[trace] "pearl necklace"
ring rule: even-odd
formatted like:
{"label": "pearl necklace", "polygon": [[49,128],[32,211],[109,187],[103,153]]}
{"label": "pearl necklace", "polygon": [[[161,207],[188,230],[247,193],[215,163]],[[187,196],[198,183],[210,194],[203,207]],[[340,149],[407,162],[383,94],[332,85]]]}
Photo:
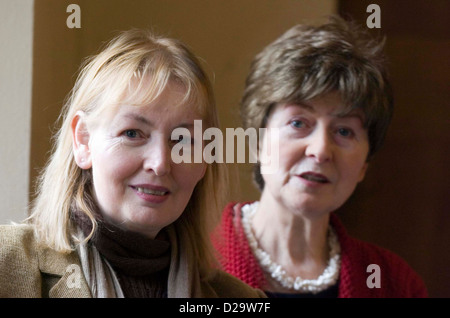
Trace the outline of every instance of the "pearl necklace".
{"label": "pearl necklace", "polygon": [[309,292],[314,294],[324,290],[330,287],[336,283],[339,276],[340,266],[340,245],[336,235],[331,225],[329,228],[328,242],[330,250],[330,258],[327,267],[321,275],[316,279],[311,280],[302,278],[298,276],[294,277],[289,276],[283,268],[278,264],[272,261],[269,254],[260,248],[251,227],[251,218],[257,210],[259,202],[252,203],[242,207],[242,224],[250,246],[259,263],[267,273],[285,288],[291,289],[305,293]]}

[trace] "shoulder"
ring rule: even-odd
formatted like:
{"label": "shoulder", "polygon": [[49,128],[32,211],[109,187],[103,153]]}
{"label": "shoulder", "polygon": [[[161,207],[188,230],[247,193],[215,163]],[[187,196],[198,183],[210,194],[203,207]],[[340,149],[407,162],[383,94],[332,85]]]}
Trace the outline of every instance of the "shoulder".
{"label": "shoulder", "polygon": [[380,277],[381,285],[380,289],[384,289],[385,297],[427,297],[427,289],[425,283],[419,275],[407,262],[407,261],[397,254],[389,250],[374,244],[357,240],[355,239],[357,250],[360,254],[360,258],[352,257],[355,262],[360,262],[363,266],[367,277]]}
{"label": "shoulder", "polygon": [[34,291],[29,288],[31,286],[40,286],[40,275],[39,264],[34,236],[34,231],[32,227],[28,225],[0,225],[0,297],[36,297],[39,293],[37,289]]}
{"label": "shoulder", "polygon": [[19,253],[27,255],[30,257],[34,254],[33,252],[35,249],[35,241],[34,230],[32,226],[28,225],[20,224],[22,225],[0,225],[0,255],[3,255],[5,253],[11,254],[15,254]]}
{"label": "shoulder", "polygon": [[30,297],[34,298],[47,297],[89,297],[90,293],[84,279],[81,279],[81,288],[72,288],[64,282],[73,277],[72,274],[79,275],[78,271],[74,271],[73,264],[79,269],[81,265],[79,262],[78,254],[74,251],[67,253],[56,251],[45,245],[38,242],[36,238],[34,227],[30,225],[0,225],[0,298],[9,298],[13,297],[26,298]]}
{"label": "shoulder", "polygon": [[[364,264],[374,264],[390,272],[404,272],[402,273],[413,271],[407,262],[401,257],[397,254],[387,249],[372,243],[366,242],[353,238],[347,241],[345,248],[345,252],[356,262],[360,262],[365,259]],[[358,257],[354,256],[358,253]]]}
{"label": "shoulder", "polygon": [[362,263],[374,262],[379,265],[383,265],[387,268],[394,269],[392,268],[406,269],[410,268],[406,261],[392,251],[372,243],[360,240],[349,235],[340,221],[336,216],[332,216],[332,224],[337,234],[341,247],[342,253],[346,256],[350,257],[354,263]]}
{"label": "shoulder", "polygon": [[208,276],[207,282],[214,291],[219,298],[265,298],[267,297],[263,291],[254,288],[248,285],[237,278],[221,270],[216,270]]}
{"label": "shoulder", "polygon": [[28,237],[33,236],[33,228],[31,225],[23,224],[15,224],[13,225],[0,225],[0,241],[3,242],[8,240],[9,239],[20,238],[24,238]]}
{"label": "shoulder", "polygon": [[360,289],[367,289],[367,280],[372,274],[380,276],[381,288],[371,290],[370,293],[379,293],[385,297],[427,297],[427,289],[422,279],[402,257],[395,253],[385,248],[372,243],[363,241],[352,237],[348,235],[340,222],[335,215],[332,219],[332,223],[337,233],[341,247],[341,279],[351,281],[354,286],[360,286]]}

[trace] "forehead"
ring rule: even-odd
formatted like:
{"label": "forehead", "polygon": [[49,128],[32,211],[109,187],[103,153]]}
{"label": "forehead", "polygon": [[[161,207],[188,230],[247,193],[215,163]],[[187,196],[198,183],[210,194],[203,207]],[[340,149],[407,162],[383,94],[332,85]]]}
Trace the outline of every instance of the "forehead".
{"label": "forehead", "polygon": [[168,80],[166,84],[157,85],[149,79],[133,80],[128,87],[128,89],[124,90],[118,101],[119,106],[120,105],[149,106],[154,106],[166,104],[169,104],[174,107],[184,104],[190,99],[186,89],[182,84],[172,80]]}
{"label": "forehead", "polygon": [[145,87],[131,87],[121,95],[118,101],[114,101],[106,102],[101,112],[96,116],[100,122],[110,122],[119,117],[133,119],[143,122],[145,118],[155,118],[163,117],[167,119],[173,118],[174,120],[180,117],[204,117],[199,106],[188,96],[187,89],[181,84],[171,81],[160,91],[154,94],[149,95]]}
{"label": "forehead", "polygon": [[300,111],[309,113],[313,115],[324,115],[338,118],[355,117],[360,118],[363,122],[364,116],[364,112],[359,108],[353,108],[345,104],[342,99],[338,93],[331,93],[326,95],[309,100],[296,103],[287,103],[278,105],[277,109],[283,109],[288,112],[293,112]]}

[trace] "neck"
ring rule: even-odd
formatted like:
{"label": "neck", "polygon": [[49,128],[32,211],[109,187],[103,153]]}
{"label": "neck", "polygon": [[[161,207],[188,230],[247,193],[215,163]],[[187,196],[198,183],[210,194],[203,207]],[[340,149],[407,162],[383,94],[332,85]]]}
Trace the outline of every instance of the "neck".
{"label": "neck", "polygon": [[329,224],[329,214],[326,213],[319,216],[285,206],[272,198],[263,194],[257,211],[252,220],[252,227],[259,245],[264,250],[270,255],[275,262],[283,267],[289,275],[296,276],[300,276],[305,279],[313,279],[318,277],[327,266],[329,251],[327,236]]}

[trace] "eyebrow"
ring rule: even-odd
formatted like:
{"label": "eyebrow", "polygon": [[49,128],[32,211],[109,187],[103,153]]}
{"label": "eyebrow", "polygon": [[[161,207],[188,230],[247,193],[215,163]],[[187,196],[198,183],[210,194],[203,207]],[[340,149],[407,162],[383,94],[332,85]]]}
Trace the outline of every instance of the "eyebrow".
{"label": "eyebrow", "polygon": [[335,115],[336,117],[341,118],[356,118],[360,120],[363,125],[364,125],[365,121],[365,115],[360,112],[353,110],[349,110],[351,111],[347,111],[337,112]]}
{"label": "eyebrow", "polygon": [[140,122],[146,125],[153,126],[153,124],[146,118],[142,116],[135,114],[127,113],[129,114],[125,114],[124,117]]}
{"label": "eyebrow", "polygon": [[306,103],[306,102],[303,102],[299,103],[295,103],[291,105],[294,106],[302,108],[308,110],[312,112],[315,112],[315,110],[313,106]]}
{"label": "eyebrow", "polygon": [[[149,126],[154,126],[154,124],[146,118],[143,116],[136,114],[130,113],[128,113],[124,115],[124,117],[134,120]],[[194,125],[193,123],[189,123],[185,122],[187,123],[182,123],[176,126],[175,128],[176,128],[180,127],[189,129],[195,126]]]}
{"label": "eyebrow", "polygon": [[[350,118],[354,117],[360,119],[363,123],[364,121],[364,115],[359,112],[355,110],[340,110],[333,112],[332,115],[338,118]],[[307,110],[313,113],[317,112],[316,111],[315,108],[311,105],[305,102],[294,104],[291,105],[296,106]]]}

